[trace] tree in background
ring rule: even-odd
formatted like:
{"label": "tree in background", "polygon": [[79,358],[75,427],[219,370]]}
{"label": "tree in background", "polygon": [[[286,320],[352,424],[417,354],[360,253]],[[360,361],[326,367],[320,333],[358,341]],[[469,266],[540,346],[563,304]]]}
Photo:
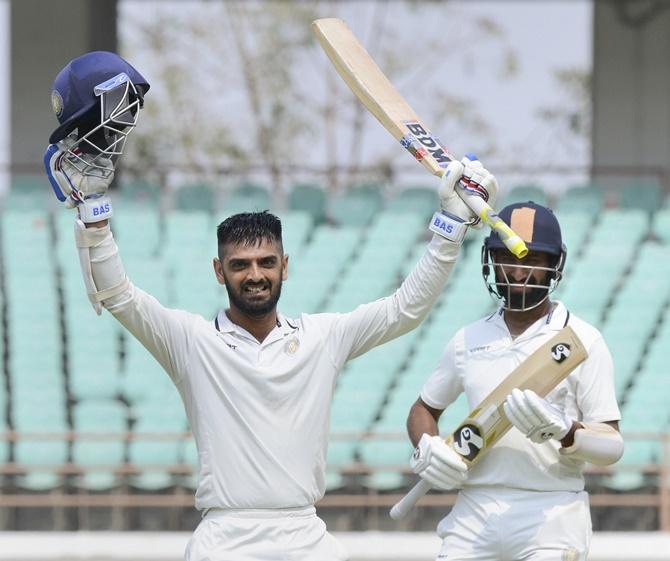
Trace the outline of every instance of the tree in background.
{"label": "tree in background", "polygon": [[[178,183],[196,177],[220,184],[223,178],[254,180],[270,184],[276,204],[281,208],[287,187],[295,182],[315,179],[333,189],[362,180],[388,180],[396,177],[399,168],[413,165],[344,85],[311,34],[310,22],[318,17],[337,16],[346,20],[390,79],[427,123],[448,142],[467,129],[469,146],[477,145],[481,155],[490,157],[496,150],[495,140],[468,94],[477,68],[491,72],[492,65],[503,80],[515,76],[516,58],[498,25],[484,17],[458,17],[463,8],[456,3],[384,2],[284,2],[280,1],[160,2],[126,0],[120,4],[119,34],[123,52],[148,78],[152,85],[140,127],[133,135],[126,163],[128,168],[139,172],[171,170]],[[485,47],[496,55],[492,60],[477,58]],[[467,80],[453,80],[453,76],[466,75]]]}

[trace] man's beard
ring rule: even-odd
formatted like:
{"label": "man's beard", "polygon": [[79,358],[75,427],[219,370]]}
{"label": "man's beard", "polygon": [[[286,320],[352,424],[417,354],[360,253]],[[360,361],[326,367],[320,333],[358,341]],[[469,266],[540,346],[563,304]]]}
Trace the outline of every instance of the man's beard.
{"label": "man's beard", "polygon": [[246,315],[252,317],[261,317],[273,311],[276,306],[281,294],[282,282],[281,278],[277,283],[276,287],[268,281],[260,284],[267,284],[270,293],[269,298],[263,301],[257,302],[247,300],[243,295],[245,288],[255,283],[243,283],[240,287],[240,293],[233,289],[227,280],[224,274],[225,286],[229,299],[229,303]]}
{"label": "man's beard", "polygon": [[533,308],[543,301],[547,297],[550,287],[550,275],[546,273],[542,279],[527,278],[525,282],[533,286],[525,286],[524,290],[513,291],[512,288],[516,288],[523,287],[525,281],[513,282],[508,278],[506,282],[496,273],[496,289],[505,302],[505,308],[511,311],[525,311]]}
{"label": "man's beard", "polygon": [[507,286],[499,283],[497,286],[500,293],[504,295],[506,307],[512,311],[522,311],[535,306],[543,300],[548,294],[549,287],[540,287],[528,288],[522,293],[512,293],[511,291],[507,292]]}

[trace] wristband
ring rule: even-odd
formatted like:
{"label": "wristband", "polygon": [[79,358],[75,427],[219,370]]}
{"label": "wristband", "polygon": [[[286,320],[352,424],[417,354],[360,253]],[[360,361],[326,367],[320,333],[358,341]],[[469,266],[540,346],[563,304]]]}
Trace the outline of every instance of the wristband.
{"label": "wristband", "polygon": [[468,224],[443,210],[434,214],[429,225],[429,230],[441,236],[450,241],[457,243],[461,243],[463,240],[468,228]]}

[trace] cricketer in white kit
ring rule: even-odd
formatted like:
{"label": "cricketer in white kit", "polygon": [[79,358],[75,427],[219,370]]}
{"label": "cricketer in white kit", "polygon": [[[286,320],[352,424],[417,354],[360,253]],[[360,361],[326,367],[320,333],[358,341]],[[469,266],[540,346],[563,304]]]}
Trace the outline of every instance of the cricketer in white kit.
{"label": "cricketer in white kit", "polygon": [[[126,135],[132,130],[148,84],[126,61],[111,53],[88,53],[66,65],[54,82],[54,97],[60,100],[55,110],[61,125],[51,137],[44,163],[55,194],[68,206],[78,208],[75,236],[88,296],[99,314],[104,306],[161,363],[181,395],[198,449],[199,473],[195,507],[204,513],[185,553],[188,561],[343,560],[349,557],[327,532],[324,524],[315,514],[314,504],[323,496],[330,407],[337,376],[347,361],[418,326],[444,288],[467,228],[477,220],[454,192],[454,185],[463,175],[488,192],[492,205],[498,188],[494,177],[476,160],[451,163],[439,189],[441,209],[430,224],[435,233],[423,257],[395,293],[346,313],[304,314],[293,320],[276,311],[282,284],[288,277],[288,256],[283,253],[280,221],[268,212],[236,214],[218,225],[218,257],[212,261],[216,279],[227,288],[231,307],[210,320],[184,311],[169,309],[127,279],[108,222],[112,212],[107,190]],[[82,113],[95,123],[89,130],[81,122]]]}
{"label": "cricketer in white kit", "polygon": [[[417,448],[410,464],[415,472],[441,489],[461,489],[454,507],[436,530],[443,541],[438,560],[519,561],[585,561],[591,539],[591,518],[582,472],[587,461],[605,466],[616,462],[623,452],[623,442],[618,431],[619,410],[615,396],[612,358],[599,330],[569,312],[565,305],[548,298],[560,281],[566,257],[559,222],[549,208],[530,202],[508,205],[498,214],[525,240],[530,252],[522,262],[506,250],[495,233],[486,238],[482,251],[483,276],[490,292],[503,301],[498,311],[459,330],[449,343],[408,416],[408,431]],[[588,351],[588,358],[544,399],[529,391],[513,390],[504,403],[505,414],[514,426],[469,472],[460,457],[437,436],[437,421],[444,410],[464,391],[471,410],[527,357],[566,325],[572,326]]]}

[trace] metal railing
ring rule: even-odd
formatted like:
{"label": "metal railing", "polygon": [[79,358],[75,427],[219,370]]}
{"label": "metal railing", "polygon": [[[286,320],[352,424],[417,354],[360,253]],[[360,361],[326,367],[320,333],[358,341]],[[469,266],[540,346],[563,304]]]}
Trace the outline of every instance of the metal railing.
{"label": "metal railing", "polygon": [[[70,463],[55,465],[22,465],[14,462],[0,463],[0,475],[9,477],[26,475],[32,472],[49,472],[74,480],[73,484],[42,492],[22,490],[19,485],[7,485],[0,489],[0,508],[55,508],[120,507],[127,508],[150,507],[192,507],[194,503],[192,486],[185,483],[176,485],[168,492],[150,492],[134,493],[127,484],[122,484],[106,493],[90,493],[85,487],[77,486],[76,477],[98,471],[113,472],[121,483],[126,477],[148,472],[161,471],[175,476],[175,479],[193,477],[195,466],[190,464],[156,465],[150,464],[136,465],[128,463],[113,465],[101,465],[89,466]],[[644,465],[617,465],[605,468],[588,467],[586,476],[609,476],[622,472],[636,472],[656,482],[648,487],[652,492],[610,490],[605,492],[588,488],[592,507],[652,507],[658,511],[658,530],[670,531],[670,433],[630,433],[625,435],[626,442],[640,440],[660,442],[661,455],[658,462]],[[174,441],[191,439],[190,433],[78,433],[74,432],[54,433],[20,433],[10,432],[0,433],[0,441],[15,442],[22,440],[30,441],[77,440]],[[357,485],[356,492],[348,491],[346,487],[325,496],[317,505],[320,509],[339,508],[388,508],[401,498],[405,488],[389,492]],[[394,471],[407,476],[408,487],[413,481],[413,476],[408,472],[407,465],[370,466],[355,462],[336,470],[342,475],[353,479],[372,474],[376,470],[388,472]],[[454,504],[456,493],[431,492],[419,502],[418,507],[448,507]],[[398,440],[406,437],[400,434],[370,434],[355,434],[355,440],[378,439]],[[335,440],[352,440],[352,434],[339,434],[331,436]]]}

